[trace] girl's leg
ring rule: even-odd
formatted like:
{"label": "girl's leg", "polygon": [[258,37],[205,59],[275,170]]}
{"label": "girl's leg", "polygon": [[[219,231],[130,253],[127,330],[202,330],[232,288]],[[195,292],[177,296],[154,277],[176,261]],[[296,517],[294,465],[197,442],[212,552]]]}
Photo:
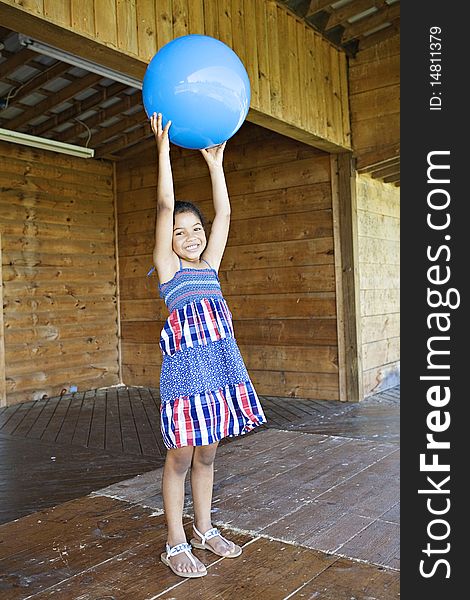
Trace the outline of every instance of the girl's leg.
{"label": "girl's leg", "polygon": [[[168,449],[163,472],[163,483],[162,488],[164,509],[168,530],[168,545],[173,546],[187,541],[182,522],[182,515],[184,503],[184,487],[186,475],[191,463],[193,452],[193,447],[189,446],[175,449]],[[185,553],[181,553],[169,558],[173,566],[180,572],[184,572],[205,571],[204,565],[194,556],[196,563],[196,567],[192,565],[191,561]]]}
{"label": "girl's leg", "polygon": [[[211,517],[214,465],[214,461],[218,442],[205,446],[195,446],[191,468],[191,483],[195,518],[194,519],[195,526],[201,533],[205,533],[212,528]],[[220,536],[216,536],[205,542],[218,552],[225,554],[230,554],[234,548],[233,542],[226,543]]]}

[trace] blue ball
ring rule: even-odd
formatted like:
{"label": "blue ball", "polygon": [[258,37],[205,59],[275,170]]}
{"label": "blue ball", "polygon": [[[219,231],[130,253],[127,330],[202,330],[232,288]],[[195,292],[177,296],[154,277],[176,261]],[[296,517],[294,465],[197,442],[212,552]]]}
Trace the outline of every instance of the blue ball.
{"label": "blue ball", "polygon": [[147,68],[143,82],[142,96],[145,110],[149,118],[154,113],[162,113],[163,127],[170,119],[172,123],[169,132],[171,142],[184,148],[199,149],[211,147],[222,143],[234,135],[242,125],[248,113],[250,101],[250,85],[248,76],[243,64],[235,53],[227,45],[212,37],[201,35],[187,35],[175,39],[163,46],[152,59]]}

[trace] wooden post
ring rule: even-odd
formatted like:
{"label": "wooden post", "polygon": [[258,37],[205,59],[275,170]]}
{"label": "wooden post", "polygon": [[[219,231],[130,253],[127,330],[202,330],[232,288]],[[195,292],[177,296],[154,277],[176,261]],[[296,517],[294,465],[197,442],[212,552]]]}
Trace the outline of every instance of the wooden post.
{"label": "wooden post", "polygon": [[122,367],[122,343],[121,320],[121,310],[120,287],[119,253],[118,234],[118,216],[117,193],[117,185],[116,164],[114,161],[113,166],[113,186],[114,208],[115,245],[116,283],[116,299],[117,321],[118,353],[118,369],[119,384],[123,384]]}
{"label": "wooden post", "polygon": [[333,215],[337,321],[340,401],[356,402],[363,399],[362,367],[361,322],[359,289],[358,258],[357,213],[354,172],[352,168],[352,155],[348,152],[331,156],[332,203]]}
{"label": "wooden post", "polygon": [[4,327],[3,308],[3,286],[2,263],[2,242],[1,231],[0,234],[0,406],[6,406],[6,384],[5,361]]}

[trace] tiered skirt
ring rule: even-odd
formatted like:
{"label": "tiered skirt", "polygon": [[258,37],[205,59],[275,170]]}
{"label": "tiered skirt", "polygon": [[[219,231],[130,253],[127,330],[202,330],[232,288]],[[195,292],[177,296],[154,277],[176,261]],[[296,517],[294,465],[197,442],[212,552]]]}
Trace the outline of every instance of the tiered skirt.
{"label": "tiered skirt", "polygon": [[161,333],[160,346],[163,356],[160,384],[161,400],[161,429],[166,448],[175,448],[211,444],[224,438],[245,434],[266,421],[260,402],[246,369],[234,336],[232,316],[224,298],[205,298],[172,310]]}

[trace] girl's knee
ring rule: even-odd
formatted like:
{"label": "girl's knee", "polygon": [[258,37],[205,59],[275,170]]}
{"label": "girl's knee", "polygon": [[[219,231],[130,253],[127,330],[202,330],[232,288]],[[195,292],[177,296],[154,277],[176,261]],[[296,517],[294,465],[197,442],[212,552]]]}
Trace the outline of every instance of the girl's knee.
{"label": "girl's knee", "polygon": [[194,449],[194,448],[189,446],[181,448],[173,449],[169,449],[166,456],[165,467],[169,468],[178,473],[183,474],[187,472],[191,465]]}
{"label": "girl's knee", "polygon": [[195,463],[197,467],[198,464],[205,466],[210,466],[214,463],[217,447],[217,443],[206,446],[199,446],[195,448],[193,459],[193,466]]}

